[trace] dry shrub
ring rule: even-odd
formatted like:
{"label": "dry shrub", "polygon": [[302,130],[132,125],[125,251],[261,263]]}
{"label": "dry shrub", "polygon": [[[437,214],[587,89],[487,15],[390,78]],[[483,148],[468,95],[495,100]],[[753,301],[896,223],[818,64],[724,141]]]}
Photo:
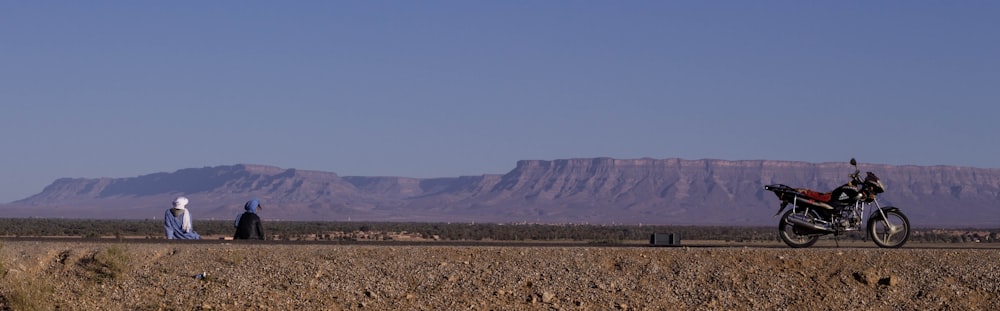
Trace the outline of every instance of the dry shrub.
{"label": "dry shrub", "polygon": [[12,310],[25,310],[29,311],[40,310],[52,310],[53,306],[50,304],[54,289],[52,285],[43,280],[36,278],[27,277],[7,284],[5,292],[7,293],[6,300]]}
{"label": "dry shrub", "polygon": [[117,279],[121,277],[129,270],[128,268],[131,261],[131,255],[126,247],[119,245],[114,245],[106,249],[96,252],[91,259],[83,261],[84,266],[89,270],[95,273],[98,278],[98,282],[108,279]]}
{"label": "dry shrub", "polygon": [[221,256],[217,260],[223,263],[234,266],[238,266],[244,262],[246,258],[246,252],[237,250],[237,251],[232,250],[228,250]]}
{"label": "dry shrub", "polygon": [[[1,279],[6,275],[7,271],[7,270],[3,262],[2,258],[0,258],[0,279]],[[3,247],[3,241],[0,241],[0,251],[2,251]]]}

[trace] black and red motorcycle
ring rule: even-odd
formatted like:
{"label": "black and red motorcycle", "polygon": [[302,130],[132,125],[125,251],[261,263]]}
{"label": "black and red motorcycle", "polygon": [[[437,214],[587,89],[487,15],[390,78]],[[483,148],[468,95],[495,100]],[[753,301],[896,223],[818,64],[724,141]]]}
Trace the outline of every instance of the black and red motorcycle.
{"label": "black and red motorcycle", "polygon": [[811,247],[823,235],[832,234],[838,236],[848,232],[861,230],[863,217],[866,207],[875,208],[868,217],[866,232],[875,244],[884,248],[897,248],[905,244],[910,235],[910,224],[906,216],[896,207],[880,207],[876,196],[885,191],[885,187],[878,177],[869,171],[862,181],[856,160],[852,158],[850,162],[855,168],[855,172],[848,175],[852,180],[830,192],[824,193],[802,188],[794,188],[781,184],[766,185],[764,189],[775,193],[781,201],[780,209],[775,215],[781,214],[790,203],[794,207],[781,216],[778,229],[780,238],[789,246],[795,248]]}

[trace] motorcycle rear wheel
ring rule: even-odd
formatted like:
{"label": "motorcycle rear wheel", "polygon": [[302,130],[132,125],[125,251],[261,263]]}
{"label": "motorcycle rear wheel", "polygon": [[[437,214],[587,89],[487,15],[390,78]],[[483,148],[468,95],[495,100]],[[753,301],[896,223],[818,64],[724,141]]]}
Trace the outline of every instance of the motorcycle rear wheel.
{"label": "motorcycle rear wheel", "polygon": [[[787,220],[789,216],[797,212],[793,209],[786,212],[780,219],[778,228],[779,232],[779,236],[784,243],[793,248],[803,248],[810,247],[818,241],[820,235],[810,231],[810,230],[799,228]],[[816,213],[812,211],[813,217],[819,217]]]}
{"label": "motorcycle rear wheel", "polygon": [[867,226],[867,233],[874,243],[880,247],[885,248],[899,248],[905,244],[910,234],[910,224],[906,216],[897,210],[883,210],[885,217],[876,212],[869,220]]}

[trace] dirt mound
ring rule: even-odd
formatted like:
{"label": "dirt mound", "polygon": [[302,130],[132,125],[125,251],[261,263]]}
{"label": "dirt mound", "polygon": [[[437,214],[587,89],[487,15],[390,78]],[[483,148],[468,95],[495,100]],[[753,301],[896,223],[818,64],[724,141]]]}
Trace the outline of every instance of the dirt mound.
{"label": "dirt mound", "polygon": [[460,310],[771,310],[780,309],[843,310],[872,309],[879,310],[1000,310],[1000,252],[993,250],[909,249],[824,249],[672,248],[386,246],[211,244],[163,243],[124,244],[6,241],[0,247],[0,310],[159,310],[163,309],[242,310]]}

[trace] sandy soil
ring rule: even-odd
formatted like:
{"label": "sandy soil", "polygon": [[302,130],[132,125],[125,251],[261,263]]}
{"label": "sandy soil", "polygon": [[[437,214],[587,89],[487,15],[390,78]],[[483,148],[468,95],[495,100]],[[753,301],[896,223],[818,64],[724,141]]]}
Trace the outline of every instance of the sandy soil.
{"label": "sandy soil", "polygon": [[1000,250],[832,248],[800,249],[774,248],[621,247],[617,248],[579,247],[268,245],[240,243],[124,243],[4,241],[0,249],[0,310],[475,310],[948,310],[1000,310]]}

